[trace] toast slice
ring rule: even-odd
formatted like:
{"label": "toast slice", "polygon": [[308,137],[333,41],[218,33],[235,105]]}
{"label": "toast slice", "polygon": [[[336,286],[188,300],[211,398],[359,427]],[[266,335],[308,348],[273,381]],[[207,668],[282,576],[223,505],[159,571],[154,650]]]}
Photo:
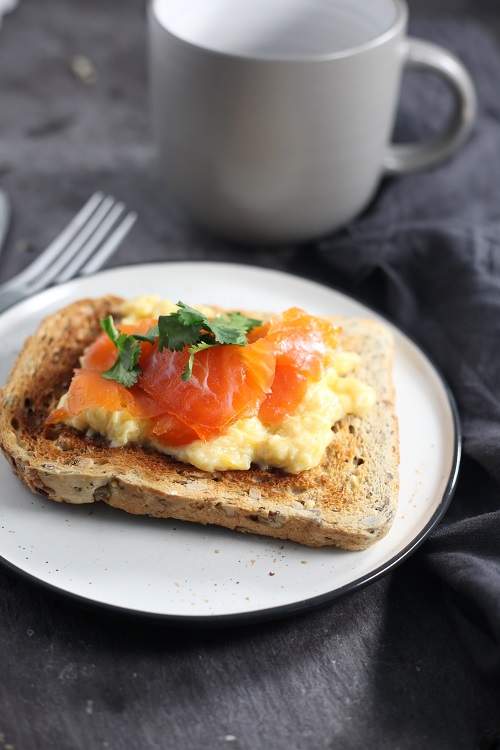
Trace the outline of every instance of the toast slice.
{"label": "toast slice", "polygon": [[27,340],[1,393],[0,446],[21,481],[34,492],[59,502],[78,503],[102,502],[130,513],[209,524],[290,540],[310,546],[334,545],[349,550],[362,550],[385,535],[392,524],[397,505],[399,449],[398,430],[391,373],[393,345],[391,333],[378,322],[361,319],[338,319],[343,327],[343,348],[360,353],[362,361],[354,375],[377,390],[377,403],[366,418],[348,416],[332,427],[332,440],[319,467],[294,475],[275,469],[250,468],[246,471],[204,472],[152,449],[132,444],[113,449],[105,438],[91,437],[63,425],[45,425],[45,419],[67,389],[84,350],[101,332],[99,318],[116,313],[122,300],[111,296],[77,302],[44,319],[35,335]]}

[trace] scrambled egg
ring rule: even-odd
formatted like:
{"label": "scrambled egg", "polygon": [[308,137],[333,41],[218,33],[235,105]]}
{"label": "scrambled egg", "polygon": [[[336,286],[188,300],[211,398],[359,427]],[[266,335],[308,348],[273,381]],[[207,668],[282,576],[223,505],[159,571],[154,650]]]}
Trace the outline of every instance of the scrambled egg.
{"label": "scrambled egg", "polygon": [[[168,315],[178,310],[178,306],[170,300],[161,298],[160,295],[141,295],[126,301],[121,305],[120,312],[123,315],[122,322],[126,324],[133,324],[142,318],[157,318],[161,315]],[[198,310],[209,318],[215,317],[216,311],[212,308],[208,306],[201,306],[197,305],[196,308]]]}
{"label": "scrambled egg", "polygon": [[[300,473],[319,464],[332,436],[331,426],[348,414],[364,417],[375,403],[375,391],[350,375],[359,361],[359,356],[351,352],[332,352],[329,357],[329,366],[322,380],[310,384],[306,394],[296,411],[278,425],[266,426],[256,417],[238,420],[231,426],[226,434],[207,442],[197,440],[182,447],[166,447],[157,443],[150,434],[149,420],[136,420],[126,411],[110,412],[103,408],[88,409],[65,421],[73,428],[98,433],[108,438],[115,447],[134,442],[151,444],[160,451],[205,471],[228,470],[246,470],[253,463],[263,467],[271,466],[281,468],[290,473]],[[155,296],[141,296],[125,303],[122,310],[126,317],[125,322],[133,323],[140,317],[154,317],[174,311],[176,306]],[[204,314],[211,315],[210,308],[203,308]]]}

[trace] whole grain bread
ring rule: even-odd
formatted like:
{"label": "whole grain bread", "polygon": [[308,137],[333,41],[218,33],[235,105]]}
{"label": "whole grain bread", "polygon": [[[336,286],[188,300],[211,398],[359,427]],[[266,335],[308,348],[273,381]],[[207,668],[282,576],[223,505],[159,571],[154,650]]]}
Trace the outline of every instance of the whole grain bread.
{"label": "whole grain bread", "polygon": [[332,439],[320,466],[297,475],[254,467],[247,471],[204,472],[156,451],[136,445],[113,449],[105,438],[88,436],[62,425],[45,425],[45,419],[69,385],[82,353],[101,331],[99,319],[117,311],[122,300],[116,296],[78,301],[45,319],[35,334],[28,339],[1,393],[0,446],[21,481],[34,492],[57,502],[80,503],[102,502],[130,513],[219,525],[227,528],[291,540],[310,546],[333,545],[351,550],[362,550],[388,533],[397,507],[399,450],[398,431],[391,374],[393,345],[390,332],[378,322],[361,319],[342,319],[344,348],[360,353],[362,359],[355,376],[376,388],[377,402],[367,418],[345,417],[332,428]]}

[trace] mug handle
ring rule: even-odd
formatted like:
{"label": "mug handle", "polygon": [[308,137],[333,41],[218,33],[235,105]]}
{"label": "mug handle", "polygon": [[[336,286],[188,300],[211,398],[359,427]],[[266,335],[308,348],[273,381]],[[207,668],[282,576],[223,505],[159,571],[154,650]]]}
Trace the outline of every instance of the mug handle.
{"label": "mug handle", "polygon": [[450,86],[454,95],[454,110],[443,132],[419,143],[392,144],[384,159],[384,173],[390,175],[402,174],[434,165],[451,155],[470,133],[476,117],[477,105],[474,85],[467,71],[454,55],[437,45],[421,40],[408,38],[404,59],[405,66],[435,73],[442,77]]}

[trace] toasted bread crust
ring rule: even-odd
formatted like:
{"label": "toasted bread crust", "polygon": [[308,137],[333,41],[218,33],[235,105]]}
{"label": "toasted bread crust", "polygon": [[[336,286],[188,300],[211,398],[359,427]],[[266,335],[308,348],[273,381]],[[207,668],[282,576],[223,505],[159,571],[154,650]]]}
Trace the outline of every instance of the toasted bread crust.
{"label": "toasted bread crust", "polygon": [[101,331],[98,319],[116,311],[121,299],[111,296],[99,299],[78,301],[44,320],[36,334],[27,341],[1,394],[0,446],[21,481],[33,491],[58,502],[82,503],[103,502],[131,513],[211,524],[316,546],[333,545],[352,550],[364,549],[387,533],[395,515],[398,492],[399,441],[392,380],[392,337],[385,327],[371,320],[342,319],[344,348],[361,353],[362,361],[355,375],[375,388],[378,402],[366,418],[348,416],[334,426],[332,440],[321,465],[298,475],[256,468],[245,471],[204,472],[156,451],[133,445],[112,449],[105,438],[91,438],[63,425],[45,426],[45,419],[69,385],[82,353]]}

